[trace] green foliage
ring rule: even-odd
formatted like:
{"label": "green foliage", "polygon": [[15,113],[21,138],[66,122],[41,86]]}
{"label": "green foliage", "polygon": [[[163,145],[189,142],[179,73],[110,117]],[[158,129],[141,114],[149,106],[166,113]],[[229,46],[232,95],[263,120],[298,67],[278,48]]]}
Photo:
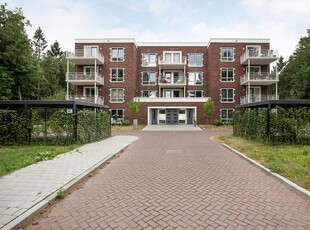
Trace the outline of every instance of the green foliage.
{"label": "green foliage", "polygon": [[38,153],[38,154],[35,158],[35,160],[36,162],[49,160],[54,158],[55,156],[54,154],[48,151],[44,151],[46,152],[42,152]]}
{"label": "green foliage", "polygon": [[132,123],[128,120],[124,120],[122,123],[123,126],[130,126]]}
{"label": "green foliage", "polygon": [[216,120],[213,120],[213,125],[218,126],[222,126],[223,124],[224,123],[220,120],[218,119],[214,119]]}
{"label": "green foliage", "polygon": [[64,198],[66,194],[66,190],[64,189],[60,189],[57,193],[56,197],[59,199],[60,199]]}
{"label": "green foliage", "polygon": [[33,35],[33,40],[34,54],[36,57],[40,59],[43,58],[44,54],[44,50],[45,50],[47,46],[47,42],[46,41],[45,36],[41,28],[39,27],[35,32],[34,37]]}
{"label": "green foliage", "polygon": [[128,106],[132,112],[135,119],[138,118],[139,114],[140,116],[140,102],[139,98],[138,100],[131,99],[133,100],[131,100],[128,102]]}
{"label": "green foliage", "polygon": [[206,103],[205,101],[203,108],[204,114],[208,119],[208,117],[212,117],[215,111],[215,107],[214,103],[210,98]]}
{"label": "green foliage", "polygon": [[310,30],[308,29],[308,33],[306,37],[301,37],[297,47],[294,53],[289,57],[288,63],[279,77],[279,94],[282,99],[310,99]]}
{"label": "green foliage", "polygon": [[310,108],[284,108],[278,107],[270,113],[269,132],[268,131],[267,117],[268,115],[268,109],[266,108],[248,109],[242,112],[237,110],[234,114],[234,135],[253,140],[266,143],[270,142],[275,143],[286,143],[305,144],[310,143]]}

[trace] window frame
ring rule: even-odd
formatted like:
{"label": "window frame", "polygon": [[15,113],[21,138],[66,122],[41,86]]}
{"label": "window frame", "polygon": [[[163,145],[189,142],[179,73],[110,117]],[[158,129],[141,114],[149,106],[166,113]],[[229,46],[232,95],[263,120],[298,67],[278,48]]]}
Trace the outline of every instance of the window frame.
{"label": "window frame", "polygon": [[[204,61],[203,57],[203,53],[188,53],[188,66],[191,67],[203,67],[203,61]],[[190,55],[194,55],[195,62],[194,64],[190,64]],[[197,64],[197,55],[201,55],[201,64]]]}
{"label": "window frame", "polygon": [[[235,68],[231,67],[222,67],[224,68],[220,68],[220,81],[223,82],[235,82]],[[232,74],[233,72],[232,76],[232,80],[229,80],[228,74],[228,70],[231,70],[232,68]],[[227,80],[223,80],[223,70],[226,70],[227,72],[226,76]]]}
{"label": "window frame", "polygon": [[[144,67],[156,67],[157,65],[157,53],[142,53],[141,62],[142,63],[141,66]],[[152,55],[155,55],[155,62],[148,62],[144,61],[144,56],[148,56],[148,60],[150,60],[150,56]],[[149,64],[146,64],[147,63]]]}
{"label": "window frame", "polygon": [[[141,97],[144,98],[156,98],[157,96],[157,90],[142,90],[141,93]],[[149,96],[147,97],[143,95],[144,93],[145,92],[154,92],[155,94],[155,96]]]}
{"label": "window frame", "polygon": [[[202,71],[190,71],[186,74],[188,75],[187,84],[190,85],[203,85],[204,81],[203,73],[204,74]],[[195,80],[193,84],[191,84],[189,83],[193,81],[190,81],[190,74],[191,74],[194,73],[195,75]],[[196,84],[198,83],[196,83],[199,79],[200,78],[196,78],[200,76],[198,75],[201,74],[201,83]],[[197,77],[196,75],[197,73]]]}
{"label": "window frame", "polygon": [[[125,68],[110,68],[110,82],[124,82],[125,80],[125,75],[124,71],[125,73]],[[117,72],[116,80],[117,79],[116,81],[111,80],[113,79],[113,70],[116,70]],[[119,70],[122,70],[123,74],[122,75],[122,79],[124,80],[117,80],[120,78],[118,75]]]}
{"label": "window frame", "polygon": [[[125,89],[123,88],[112,88],[108,91],[110,91],[110,96],[109,94],[110,98],[110,103],[124,103],[125,99],[124,101],[125,95]],[[119,97],[114,99],[112,98],[112,94],[114,90],[118,90],[117,91],[118,94],[120,90],[121,91],[123,92],[123,97],[121,98]]]}
{"label": "window frame", "polygon": [[[233,47],[221,47],[220,50],[220,61],[223,62],[234,62],[235,60],[235,51],[234,53],[235,48]],[[223,50],[227,50],[225,51],[229,54],[228,50],[231,49],[232,51],[232,57],[231,61],[230,59],[227,55],[227,57],[223,57]]]}
{"label": "window frame", "polygon": [[[141,72],[141,85],[157,85],[157,72],[155,71],[145,71]],[[154,84],[150,84],[150,82],[151,82],[149,77],[151,76],[149,75],[150,73],[154,73],[155,77],[154,82]],[[148,74],[148,80],[149,81],[144,81],[144,74]],[[144,82],[148,82],[149,83],[144,83]]]}
{"label": "window frame", "polygon": [[[123,47],[111,47],[110,50],[110,61],[113,62],[124,62],[125,60],[125,48]],[[113,60],[114,56],[113,58],[113,50],[114,50],[117,49],[117,55],[116,59],[118,60]],[[123,56],[121,59],[119,56],[119,51],[122,50],[123,52]]]}
{"label": "window frame", "polygon": [[[122,117],[117,119],[115,122],[117,122],[121,121],[122,123],[125,119],[124,120],[125,116],[125,110],[123,109],[110,109],[111,118],[111,122],[113,125],[113,120],[116,120],[113,118],[112,111],[118,111],[116,112],[121,111],[122,111]],[[117,112],[116,114],[118,114]],[[114,123],[116,124],[118,123]]]}
{"label": "window frame", "polygon": [[[221,100],[220,98],[221,103],[234,103],[235,101],[235,89],[233,88],[221,88],[220,90],[220,94]],[[226,90],[227,94],[227,98],[223,98],[223,90]],[[229,98],[229,90],[232,90],[233,96],[232,98]]]}
{"label": "window frame", "polygon": [[[203,97],[204,91],[205,90],[189,90],[187,91],[188,97],[193,98],[203,98],[204,96]],[[201,92],[201,97],[197,97],[196,93],[198,92]],[[194,97],[190,96],[190,92],[194,92],[195,96]]]}
{"label": "window frame", "polygon": [[[235,109],[227,108],[229,109],[224,108],[226,109],[220,109],[220,113],[221,121],[224,122],[229,122],[233,121],[233,114],[235,111]],[[229,116],[229,111],[232,111],[232,116],[230,119]],[[223,112],[226,112],[226,117],[224,120],[223,117]]]}

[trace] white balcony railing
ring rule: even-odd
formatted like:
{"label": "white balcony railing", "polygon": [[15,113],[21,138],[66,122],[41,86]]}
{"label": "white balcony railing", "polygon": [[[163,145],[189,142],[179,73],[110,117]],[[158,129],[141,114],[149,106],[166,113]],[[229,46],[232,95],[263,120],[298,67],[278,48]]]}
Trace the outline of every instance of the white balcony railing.
{"label": "white balcony railing", "polygon": [[247,73],[243,75],[240,79],[240,83],[242,84],[249,81],[258,81],[256,82],[263,81],[278,81],[278,78],[276,74],[273,74],[265,72],[266,73],[263,72],[259,73],[252,73],[248,75]]}
{"label": "white balcony railing", "polygon": [[78,101],[89,102],[98,104],[102,104],[103,106],[104,102],[104,98],[100,96],[94,97],[96,96],[91,96],[77,95],[71,96],[73,95],[66,97],[66,100],[74,100]]}
{"label": "white balcony railing", "polygon": [[184,76],[182,75],[177,77],[172,77],[172,79],[164,77],[164,76],[159,77],[158,80],[158,84],[161,85],[182,85],[186,84],[186,80]]}
{"label": "white balcony railing", "polygon": [[85,81],[83,82],[90,81],[97,81],[99,83],[104,84],[104,78],[101,74],[97,73],[97,74],[94,73],[88,74],[76,72],[69,72],[68,74],[67,72],[66,79],[68,81]]}
{"label": "white balcony railing", "polygon": [[66,58],[70,59],[71,58],[80,58],[91,59],[96,58],[102,62],[103,64],[104,62],[104,57],[99,51],[85,52],[84,49],[77,49],[76,48],[75,53],[70,52],[66,52]]}
{"label": "white balcony railing", "polygon": [[247,95],[240,98],[240,104],[244,104],[256,102],[272,100],[279,100],[279,96],[273,95],[266,95],[254,96],[250,96],[250,97]]}
{"label": "white balcony railing", "polygon": [[160,64],[158,65],[186,65],[187,61],[186,57],[184,56],[180,59],[169,59],[167,60],[163,58],[165,57],[159,57],[158,63]]}
{"label": "white balcony railing", "polygon": [[278,50],[267,50],[263,49],[259,51],[260,52],[256,51],[248,50],[242,54],[240,58],[240,62],[243,63],[249,58],[264,59],[274,59],[276,60],[279,56]]}

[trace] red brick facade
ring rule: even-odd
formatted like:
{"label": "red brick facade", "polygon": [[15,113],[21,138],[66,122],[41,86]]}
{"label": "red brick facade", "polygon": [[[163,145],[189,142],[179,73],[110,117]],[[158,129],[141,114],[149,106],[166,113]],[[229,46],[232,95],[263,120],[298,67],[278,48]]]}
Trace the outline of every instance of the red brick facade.
{"label": "red brick facade", "polygon": [[[104,98],[104,104],[108,105],[111,110],[123,109],[124,120],[132,120],[133,116],[127,105],[128,101],[134,98],[140,98],[141,104],[141,114],[139,118],[139,123],[144,124],[151,124],[151,119],[150,108],[194,108],[195,120],[199,125],[205,123],[205,118],[203,114],[203,106],[204,102],[200,98],[187,100],[183,98],[179,102],[178,99],[164,101],[163,94],[168,90],[173,95],[175,91],[183,97],[188,98],[189,94],[188,90],[198,90],[203,92],[202,96],[206,102],[209,98],[214,101],[216,109],[213,119],[221,119],[221,109],[234,109],[236,105],[240,105],[240,98],[247,94],[246,85],[241,85],[240,79],[247,71],[247,65],[241,64],[240,59],[243,53],[247,50],[247,46],[259,46],[261,50],[269,50],[269,40],[263,39],[211,39],[209,43],[144,43],[138,44],[132,39],[112,39],[110,40],[89,40],[89,42],[82,40],[77,40],[75,46],[76,50],[83,50],[85,46],[93,45],[98,47],[100,52],[104,58],[104,64],[97,66],[101,75],[104,76],[104,85],[98,85],[98,95]],[[172,51],[181,52],[181,56],[186,58],[186,64],[177,70],[172,66],[161,66],[158,59],[162,59],[164,52]],[[185,84],[180,86],[176,85],[164,86],[159,85],[159,78],[165,71],[179,71],[186,80]],[[142,85],[142,72],[146,71],[156,72],[156,85]],[[156,54],[156,66],[146,67],[142,65],[142,55],[146,53]],[[194,67],[189,66],[189,53],[195,53],[202,54],[203,59],[202,66]],[[188,84],[188,72],[203,72],[203,77],[202,84]],[[121,68],[124,72],[124,80],[119,82],[111,82],[111,68]],[[221,89],[234,89],[234,102],[221,102]],[[221,81],[221,68],[234,68],[234,76],[233,81]],[[123,48],[124,54],[124,61],[111,61],[111,48]],[[124,102],[111,102],[111,89],[123,89],[124,95]],[[221,48],[233,48],[233,61],[221,61]],[[163,100],[156,101],[156,98],[152,101],[142,99],[143,90],[152,90],[156,91],[156,97]],[[255,86],[262,96],[268,94],[268,85],[264,84],[260,85],[256,84]],[[87,86],[82,84],[75,84],[75,94],[85,94],[83,88]],[[263,63],[258,66],[261,72],[270,72],[269,63]],[[85,64],[75,63],[75,72],[84,72]]]}

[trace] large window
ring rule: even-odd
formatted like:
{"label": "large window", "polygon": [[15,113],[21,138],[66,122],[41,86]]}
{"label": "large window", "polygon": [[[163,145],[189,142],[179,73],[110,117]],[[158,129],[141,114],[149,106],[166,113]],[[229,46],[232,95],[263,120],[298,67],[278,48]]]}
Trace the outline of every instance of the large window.
{"label": "large window", "polygon": [[228,62],[234,61],[234,48],[228,47],[222,47],[221,50],[221,61]]}
{"label": "large window", "polygon": [[157,97],[156,96],[156,90],[145,90],[143,91],[142,92],[142,97],[153,98]]}
{"label": "large window", "polygon": [[230,82],[234,81],[234,68],[221,68],[221,81],[224,82]]}
{"label": "large window", "polygon": [[124,89],[120,89],[116,88],[117,89],[110,89],[110,102],[113,103],[123,103],[124,101]]}
{"label": "large window", "polygon": [[156,54],[152,53],[143,53],[142,56],[142,66],[146,67],[151,66],[156,66]]}
{"label": "large window", "polygon": [[201,72],[189,72],[188,75],[188,85],[199,85],[203,84],[203,76],[202,78],[203,73]]}
{"label": "large window", "polygon": [[124,110],[122,109],[112,109],[111,112],[111,121],[112,125],[115,124],[120,124],[124,119]]}
{"label": "large window", "polygon": [[143,72],[142,75],[142,84],[145,85],[156,85],[156,72]]}
{"label": "large window", "polygon": [[111,61],[115,62],[120,61],[124,61],[124,48],[111,48]]}
{"label": "large window", "polygon": [[122,68],[112,68],[114,69],[110,69],[110,78],[111,82],[123,82],[124,80],[124,69]]}
{"label": "large window", "polygon": [[188,97],[203,97],[203,91],[201,90],[189,90],[188,93]]}
{"label": "large window", "polygon": [[188,56],[188,66],[203,66],[203,54],[201,53],[189,53]]}
{"label": "large window", "polygon": [[233,120],[233,117],[234,109],[221,109],[221,121],[225,122],[229,122]]}
{"label": "large window", "polygon": [[97,57],[98,51],[98,46],[84,46],[84,57]]}
{"label": "large window", "polygon": [[230,88],[225,88],[221,89],[221,102],[226,103],[230,103],[234,102],[234,89]]}
{"label": "large window", "polygon": [[95,92],[95,88],[93,87],[83,87],[83,96],[92,97],[94,97],[96,94],[97,93],[98,95],[98,87],[96,87],[96,93]]}

